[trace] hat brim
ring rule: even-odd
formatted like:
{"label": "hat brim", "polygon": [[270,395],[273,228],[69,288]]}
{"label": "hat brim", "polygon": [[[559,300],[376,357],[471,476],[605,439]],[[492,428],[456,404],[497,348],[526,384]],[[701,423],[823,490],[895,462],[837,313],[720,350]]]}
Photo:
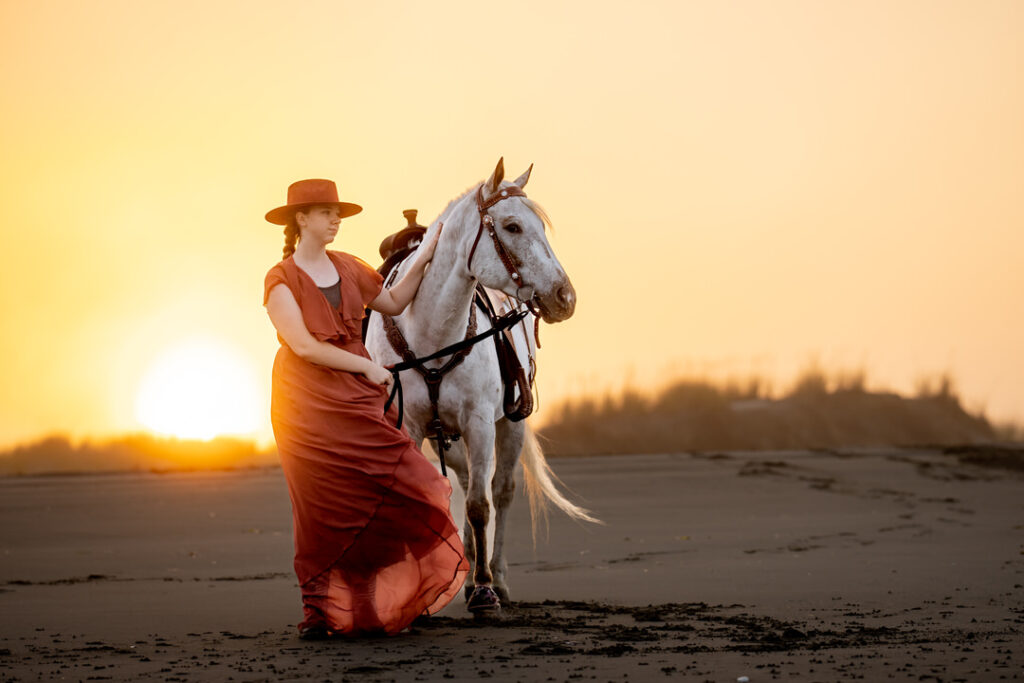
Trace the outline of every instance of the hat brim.
{"label": "hat brim", "polygon": [[349,217],[362,212],[362,207],[356,204],[344,202],[308,202],[281,206],[270,211],[265,215],[265,219],[272,224],[281,225],[286,225],[290,217],[295,211],[314,206],[335,206],[339,208],[341,218]]}

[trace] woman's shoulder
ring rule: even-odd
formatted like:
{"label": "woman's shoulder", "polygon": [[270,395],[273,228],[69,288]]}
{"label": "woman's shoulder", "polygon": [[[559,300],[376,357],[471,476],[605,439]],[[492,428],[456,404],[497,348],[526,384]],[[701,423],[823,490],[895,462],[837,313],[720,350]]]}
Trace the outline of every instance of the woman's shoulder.
{"label": "woman's shoulder", "polygon": [[265,280],[269,280],[273,278],[288,279],[292,274],[295,268],[293,259],[289,257],[273,265],[266,273]]}
{"label": "woman's shoulder", "polygon": [[289,257],[279,262],[270,268],[265,276],[264,283],[264,304],[266,302],[270,292],[275,286],[282,284],[290,289],[294,289],[295,280],[294,275],[294,263],[293,258]]}
{"label": "woman's shoulder", "polygon": [[294,265],[294,260],[292,256],[288,256],[275,264],[270,268],[268,272],[273,272],[276,270],[285,270]]}

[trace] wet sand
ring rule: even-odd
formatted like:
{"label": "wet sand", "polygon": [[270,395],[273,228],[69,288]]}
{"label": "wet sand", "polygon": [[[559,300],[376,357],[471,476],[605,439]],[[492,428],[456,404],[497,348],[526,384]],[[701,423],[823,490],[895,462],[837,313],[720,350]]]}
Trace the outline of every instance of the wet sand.
{"label": "wet sand", "polygon": [[281,471],[28,477],[0,479],[0,681],[73,680],[256,681],[303,680],[599,680],[850,680],[977,681],[1024,680],[1024,476],[1021,452],[862,449],[846,451],[695,454],[557,459],[551,463],[561,479],[607,524],[582,526],[552,512],[549,537],[532,546],[526,504],[517,499],[508,538],[511,588],[516,603],[499,622],[476,623],[460,601],[395,638],[307,643],[296,638],[300,594],[291,570],[290,508]]}

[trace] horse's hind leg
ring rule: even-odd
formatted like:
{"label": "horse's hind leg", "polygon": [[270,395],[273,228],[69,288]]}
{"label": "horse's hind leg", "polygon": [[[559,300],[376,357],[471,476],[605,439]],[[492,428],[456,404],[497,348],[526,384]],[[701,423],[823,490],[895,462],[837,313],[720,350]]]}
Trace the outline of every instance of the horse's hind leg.
{"label": "horse's hind leg", "polygon": [[[469,473],[466,450],[462,441],[454,441],[446,455],[446,466],[454,472],[463,492],[468,498],[469,482]],[[471,566],[475,561],[475,547],[472,527],[467,514],[464,521],[463,543],[465,551],[465,555]],[[468,576],[464,585],[464,596],[468,600],[475,586],[472,576]]]}
{"label": "horse's hind leg", "polygon": [[510,596],[507,580],[507,562],[504,552],[504,545],[506,521],[515,493],[515,467],[522,449],[525,431],[525,422],[512,422],[503,418],[496,425],[496,469],[492,484],[492,498],[495,509],[495,519],[494,540],[490,567],[493,577],[493,586],[503,604],[510,603]]}

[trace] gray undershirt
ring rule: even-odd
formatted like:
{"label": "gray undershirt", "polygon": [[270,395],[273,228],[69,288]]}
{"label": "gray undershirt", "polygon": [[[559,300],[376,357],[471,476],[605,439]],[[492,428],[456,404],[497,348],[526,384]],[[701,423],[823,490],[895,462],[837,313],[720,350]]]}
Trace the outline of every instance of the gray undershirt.
{"label": "gray undershirt", "polygon": [[326,287],[318,287],[324,295],[333,308],[337,309],[339,306],[341,301],[340,284],[340,280],[336,283]]}

